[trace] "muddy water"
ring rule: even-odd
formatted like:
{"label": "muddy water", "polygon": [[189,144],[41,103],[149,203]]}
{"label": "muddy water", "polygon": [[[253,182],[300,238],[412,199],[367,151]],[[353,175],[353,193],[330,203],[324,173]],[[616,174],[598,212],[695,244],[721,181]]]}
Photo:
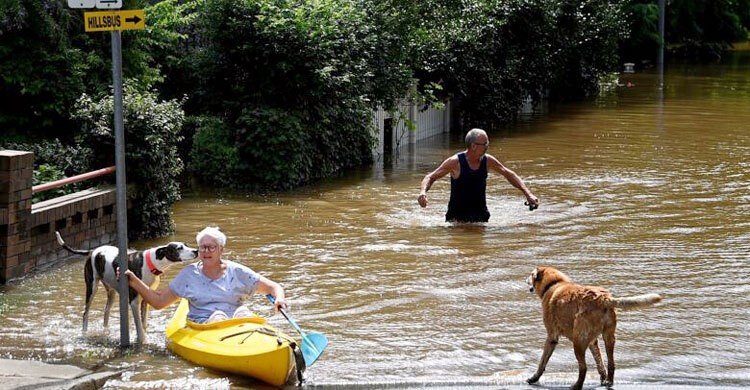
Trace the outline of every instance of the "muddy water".
{"label": "muddy water", "polygon": [[[462,146],[459,134],[433,138],[401,151],[395,160],[290,193],[264,197],[231,194],[192,193],[174,207],[175,236],[132,245],[141,249],[169,240],[193,241],[195,233],[207,224],[216,224],[229,234],[228,257],[249,266],[284,285],[292,301],[292,313],[304,329],[326,333],[331,342],[323,357],[307,372],[308,384],[375,387],[490,386],[526,388],[524,381],[536,368],[545,336],[538,299],[528,292],[523,280],[536,264],[556,266],[581,283],[603,285],[619,296],[655,292],[666,298],[659,306],[619,314],[616,383],[620,386],[750,386],[750,84],[748,55],[727,65],[670,68],[660,91],[656,74],[644,73],[621,77],[624,85],[592,102],[558,106],[508,129],[491,132],[490,152],[520,174],[542,202],[534,213],[524,207],[522,195],[497,175],[489,180],[488,202],[492,217],[488,224],[456,226],[443,222],[450,188],[447,179],[436,183],[430,193],[430,207],[421,210],[415,201],[422,176]],[[163,330],[174,308],[152,312],[147,345],[120,352],[117,311],[107,333],[102,327],[103,293],[97,298],[88,337],[80,336],[83,285],[81,260],[4,289],[0,295],[0,357],[37,359],[126,370],[124,378],[107,382],[110,388],[261,388],[256,382],[195,367],[166,351]],[[570,342],[563,340],[549,363],[542,385],[570,385],[578,373]],[[260,314],[271,315],[269,305],[260,296],[248,301]],[[277,315],[271,322],[293,334],[286,322]],[[592,365],[587,386],[598,385]],[[167,270],[166,281],[179,272],[179,266]]]}

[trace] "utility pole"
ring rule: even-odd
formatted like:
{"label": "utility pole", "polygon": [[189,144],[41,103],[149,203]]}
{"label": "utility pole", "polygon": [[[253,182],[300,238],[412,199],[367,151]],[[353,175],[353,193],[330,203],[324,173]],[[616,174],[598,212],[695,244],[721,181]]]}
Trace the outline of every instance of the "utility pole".
{"label": "utility pole", "polygon": [[111,31],[113,80],[114,92],[114,121],[116,176],[117,234],[118,260],[120,267],[120,276],[118,287],[119,294],[121,347],[127,347],[129,343],[129,321],[128,317],[129,299],[129,290],[128,279],[123,273],[128,269],[127,246],[126,168],[125,163],[125,146],[123,120],[123,96],[122,75],[121,30]]}
{"label": "utility pole", "polygon": [[665,0],[658,0],[659,14],[658,28],[660,40],[658,53],[657,58],[657,67],[660,79],[660,83],[659,88],[663,88],[664,59],[665,39]]}

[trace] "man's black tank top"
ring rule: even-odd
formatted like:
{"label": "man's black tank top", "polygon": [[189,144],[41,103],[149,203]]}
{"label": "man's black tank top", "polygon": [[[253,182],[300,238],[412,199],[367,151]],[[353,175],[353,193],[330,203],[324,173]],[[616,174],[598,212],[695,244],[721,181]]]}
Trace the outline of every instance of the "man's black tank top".
{"label": "man's black tank top", "polygon": [[458,179],[451,178],[451,192],[450,199],[446,216],[446,221],[453,222],[488,222],[490,215],[486,205],[486,180],[488,175],[487,166],[487,160],[486,156],[482,156],[480,160],[480,167],[476,170],[471,169],[468,163],[465,151],[457,154],[460,165],[460,174]]}

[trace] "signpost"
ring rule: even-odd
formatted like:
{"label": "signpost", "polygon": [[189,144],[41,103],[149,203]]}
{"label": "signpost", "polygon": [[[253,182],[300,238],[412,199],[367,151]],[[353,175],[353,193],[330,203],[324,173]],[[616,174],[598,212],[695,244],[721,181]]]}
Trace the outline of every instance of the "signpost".
{"label": "signpost", "polygon": [[96,8],[99,9],[118,9],[122,8],[122,0],[96,0]]}
{"label": "signpost", "polygon": [[85,32],[108,31],[114,31],[138,29],[145,29],[145,16],[143,10],[126,10],[124,11],[108,11],[86,12],[84,14]]}
{"label": "signpost", "polygon": [[122,8],[122,0],[68,0],[68,7],[75,9],[91,9],[95,8],[100,9],[118,9]]}
{"label": "signpost", "polygon": [[660,40],[659,50],[657,54],[657,63],[658,73],[660,74],[659,87],[660,89],[663,88],[664,55],[665,37],[665,0],[658,0],[659,15],[658,24],[658,29]]}
{"label": "signpost", "polygon": [[68,5],[70,8],[77,9],[88,9],[95,8],[96,4],[96,0],[68,0]]}
{"label": "signpost", "polygon": [[[125,164],[125,146],[123,122],[123,102],[121,36],[121,30],[145,29],[145,16],[143,10],[119,10],[122,6],[122,0],[68,0],[68,6],[72,8],[93,9],[106,9],[110,11],[84,12],[84,23],[86,32],[111,31],[113,84],[114,96],[114,122],[116,177],[117,233],[118,261],[120,265],[121,275],[128,268],[127,249],[126,169]],[[118,284],[120,311],[121,348],[129,346],[129,321],[128,317],[129,301],[128,277],[120,277]]]}
{"label": "signpost", "polygon": [[[127,253],[127,223],[125,157],[125,148],[122,104],[123,100],[122,93],[123,88],[122,83],[121,31],[111,31],[113,80],[114,92],[114,121],[115,143],[116,176],[117,230],[118,256],[121,274],[129,268]],[[126,348],[129,344],[129,322],[128,318],[129,298],[129,291],[128,278],[123,275],[119,280],[118,288],[119,292],[121,346]]]}

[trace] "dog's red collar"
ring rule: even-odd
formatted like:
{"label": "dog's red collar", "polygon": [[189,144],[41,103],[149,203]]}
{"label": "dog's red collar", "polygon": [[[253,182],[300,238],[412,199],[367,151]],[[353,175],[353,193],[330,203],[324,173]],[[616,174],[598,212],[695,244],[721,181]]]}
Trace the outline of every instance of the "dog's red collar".
{"label": "dog's red collar", "polygon": [[153,275],[158,276],[164,273],[157,268],[156,268],[152,261],[151,256],[152,258],[152,250],[146,250],[144,254],[145,259],[148,267],[150,271]]}

